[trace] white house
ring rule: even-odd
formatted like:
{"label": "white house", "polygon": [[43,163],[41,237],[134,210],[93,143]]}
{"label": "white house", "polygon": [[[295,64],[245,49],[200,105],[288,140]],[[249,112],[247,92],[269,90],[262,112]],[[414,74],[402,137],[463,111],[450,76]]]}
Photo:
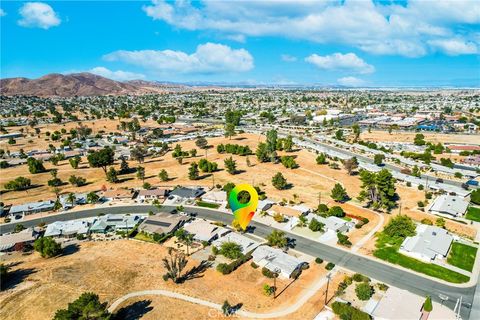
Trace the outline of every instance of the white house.
{"label": "white house", "polygon": [[201,200],[205,202],[218,204],[222,204],[226,202],[227,200],[227,194],[225,191],[221,190],[212,190],[205,193],[205,194],[201,196]]}
{"label": "white house", "polygon": [[462,197],[449,195],[445,194],[446,195],[441,195],[436,198],[432,204],[428,207],[428,211],[434,214],[443,215],[447,215],[455,217],[460,217],[464,215],[468,208],[469,202]]}
{"label": "white house", "polygon": [[142,201],[151,200],[161,200],[166,198],[169,190],[164,188],[154,188],[156,189],[143,190],[139,190],[137,198]]}
{"label": "white house", "polygon": [[204,220],[197,219],[185,224],[183,227],[187,232],[194,235],[194,239],[201,241],[211,241],[216,239],[230,232],[228,229],[212,224]]}
{"label": "white house", "polygon": [[412,237],[407,237],[403,242],[399,250],[403,254],[428,262],[432,261],[438,258],[442,259],[447,257],[453,238],[446,230],[435,226],[430,226],[421,224],[416,227],[416,235]]}
{"label": "white house", "polygon": [[273,248],[269,246],[263,245],[265,246],[260,246],[255,249],[252,254],[253,262],[261,267],[265,267],[272,272],[278,273],[281,277],[290,278],[293,274],[293,273],[301,268],[306,262],[290,255],[286,253],[279,249]]}
{"label": "white house", "polygon": [[74,236],[78,234],[87,234],[89,230],[90,225],[87,221],[77,220],[73,220],[69,221],[57,221],[52,223],[47,226],[44,236],[49,237],[47,236],[64,237],[70,237]]}
{"label": "white house", "polygon": [[349,221],[333,216],[324,217],[311,213],[307,215],[307,220],[310,221],[313,219],[315,219],[325,225],[324,228],[325,231],[330,231],[336,233],[340,232],[342,233],[350,231],[355,225],[354,221]]}
{"label": "white house", "polygon": [[230,232],[220,237],[214,241],[213,241],[212,245],[218,248],[220,248],[223,243],[228,242],[232,242],[237,244],[241,246],[242,248],[242,253],[245,254],[251,251],[260,245],[260,243],[240,234],[232,232]]}

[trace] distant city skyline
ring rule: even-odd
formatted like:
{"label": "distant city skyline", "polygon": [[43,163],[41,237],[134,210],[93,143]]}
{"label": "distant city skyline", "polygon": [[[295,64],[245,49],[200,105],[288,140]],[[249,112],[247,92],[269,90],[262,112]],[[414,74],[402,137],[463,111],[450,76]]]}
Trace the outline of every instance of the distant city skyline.
{"label": "distant city skyline", "polygon": [[306,1],[186,1],[170,2],[154,1],[82,2],[67,1],[55,2],[2,2],[0,12],[2,46],[1,47],[1,78],[18,77],[36,78],[49,73],[89,72],[120,81],[137,79],[187,83],[235,83],[255,85],[313,85],[359,87],[410,87],[433,86],[480,87],[480,3],[476,1]]}

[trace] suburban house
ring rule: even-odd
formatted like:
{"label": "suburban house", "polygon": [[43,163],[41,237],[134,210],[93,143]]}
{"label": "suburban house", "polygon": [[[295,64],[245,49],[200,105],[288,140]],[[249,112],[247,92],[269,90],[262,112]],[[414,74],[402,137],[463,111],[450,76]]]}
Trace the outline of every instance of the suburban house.
{"label": "suburban house", "polygon": [[180,187],[176,188],[170,192],[170,196],[174,196],[181,199],[188,200],[188,199],[193,200],[199,197],[205,193],[204,189],[202,188],[195,188]]}
{"label": "suburban house", "polygon": [[307,220],[310,221],[313,219],[315,219],[325,225],[324,228],[325,231],[331,231],[335,233],[341,232],[342,233],[350,231],[355,225],[354,221],[349,221],[333,216],[324,217],[311,213],[307,216]]}
{"label": "suburban house", "polygon": [[201,241],[207,241],[209,242],[218,238],[231,231],[223,227],[212,224],[204,220],[196,219],[186,224],[182,227],[189,233],[194,235],[194,239]]}
{"label": "suburban house", "polygon": [[105,199],[110,201],[115,200],[123,200],[132,199],[133,195],[132,191],[129,189],[112,189],[104,192],[103,197]]}
{"label": "suburban house", "polygon": [[173,232],[183,225],[189,218],[185,216],[180,215],[176,215],[168,213],[159,213],[159,214],[148,216],[139,226],[138,230],[150,234],[167,234]]}
{"label": "suburban house", "polygon": [[45,237],[51,236],[56,237],[65,237],[67,238],[74,237],[77,235],[84,235],[88,233],[90,225],[87,221],[79,220],[71,220],[69,221],[57,221],[52,223],[48,225],[44,234]]}
{"label": "suburban house", "polygon": [[269,246],[263,245],[258,247],[252,252],[253,262],[261,267],[265,267],[272,272],[278,273],[281,277],[289,278],[293,276],[295,272],[301,269],[306,262],[301,260],[286,253],[279,249],[273,248]]}
{"label": "suburban house", "polygon": [[75,196],[75,200],[73,204],[68,200],[68,196],[70,195],[66,194],[60,195],[59,200],[65,210],[66,209],[72,208],[76,205],[82,205],[87,203],[87,194],[85,193],[76,193]]}
{"label": "suburban house", "polygon": [[230,242],[232,242],[237,244],[241,246],[243,255],[244,254],[246,254],[251,251],[258,247],[260,243],[240,234],[232,232],[231,232],[219,237],[211,244],[219,249],[223,243]]}
{"label": "suburban house", "polygon": [[295,217],[297,218],[304,214],[301,210],[292,207],[286,206],[275,205],[277,204],[271,206],[271,208],[266,212],[273,216],[276,214],[280,214],[287,217]]}
{"label": "suburban house", "polygon": [[32,245],[37,238],[37,234],[32,227],[21,231],[17,233],[13,233],[0,235],[0,252],[9,251],[21,251],[27,245]]}
{"label": "suburban house", "polygon": [[428,207],[428,211],[434,214],[443,215],[447,215],[455,217],[460,217],[464,215],[468,208],[469,202],[462,197],[450,195],[441,195],[436,198],[432,204]]}
{"label": "suburban house", "polygon": [[402,244],[399,251],[404,254],[421,260],[429,262],[439,258],[441,259],[447,257],[453,238],[446,230],[435,226],[430,226],[421,224],[416,227],[416,235],[412,237],[407,237]]}
{"label": "suburban house", "polygon": [[227,194],[225,191],[221,190],[212,190],[205,193],[205,194],[201,196],[201,200],[205,202],[217,204],[222,204],[226,202],[227,200]]}
{"label": "suburban house", "polygon": [[155,188],[157,189],[141,190],[138,193],[137,199],[142,200],[140,201],[155,200],[161,200],[165,199],[168,195],[169,190],[165,188]]}
{"label": "suburban house", "polygon": [[9,211],[10,215],[27,215],[36,213],[41,212],[50,211],[54,209],[55,201],[51,200],[45,200],[47,201],[43,201],[27,203],[19,205],[12,205]]}
{"label": "suburban house", "polygon": [[138,215],[118,214],[108,214],[103,216],[98,217],[93,224],[90,229],[90,233],[105,233],[117,231],[129,231],[134,227],[142,220],[142,216]]}

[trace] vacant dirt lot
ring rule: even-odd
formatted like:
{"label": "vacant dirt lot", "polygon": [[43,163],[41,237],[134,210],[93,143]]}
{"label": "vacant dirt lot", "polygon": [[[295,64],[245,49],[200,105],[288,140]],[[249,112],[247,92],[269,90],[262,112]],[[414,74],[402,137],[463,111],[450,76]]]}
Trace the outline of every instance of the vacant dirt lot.
{"label": "vacant dirt lot", "polygon": [[[254,312],[264,312],[283,308],[295,301],[304,290],[308,290],[310,284],[326,273],[325,267],[313,264],[275,300],[264,295],[262,289],[264,284],[272,284],[272,280],[264,277],[259,269],[253,269],[248,262],[230,275],[224,276],[212,268],[195,278],[179,285],[163,281],[164,267],[161,260],[167,253],[165,248],[160,245],[135,241],[119,240],[108,242],[85,242],[74,252],[57,258],[43,259],[36,252],[26,257],[16,254],[2,258],[2,262],[12,265],[11,271],[15,279],[7,284],[7,290],[0,293],[0,319],[50,319],[57,309],[66,307],[69,302],[77,298],[82,292],[91,291],[96,292],[102,300],[111,303],[128,292],[152,289],[166,289],[221,304],[227,299],[232,304],[243,303],[243,309]],[[165,307],[171,304],[177,305],[174,312],[169,308],[173,318],[196,312],[203,317],[207,314],[208,308],[193,306],[186,308],[177,307],[186,303],[175,301],[167,301]],[[301,312],[312,317],[320,311],[321,305],[307,304]],[[278,280],[277,285],[280,291],[288,285],[290,280]],[[155,307],[161,312],[165,298],[157,298],[160,304]],[[187,270],[200,262],[190,259]]]}
{"label": "vacant dirt lot", "polygon": [[[417,133],[415,132],[401,132],[393,131],[391,135],[386,131],[380,131],[372,130],[371,132],[365,131],[361,133],[361,139],[370,141],[385,142],[409,142],[413,143],[414,138]],[[443,143],[459,143],[474,144],[478,144],[479,139],[479,135],[459,134],[446,134],[436,133],[420,132],[425,136],[425,140],[429,142],[436,143],[440,142]]]}

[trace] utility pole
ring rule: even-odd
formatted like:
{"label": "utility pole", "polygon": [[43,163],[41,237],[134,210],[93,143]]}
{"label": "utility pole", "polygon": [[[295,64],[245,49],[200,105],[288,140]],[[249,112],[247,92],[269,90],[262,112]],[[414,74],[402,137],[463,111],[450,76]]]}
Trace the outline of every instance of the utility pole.
{"label": "utility pole", "polygon": [[319,206],[321,203],[321,192],[319,192]]}
{"label": "utility pole", "polygon": [[277,289],[276,284],[276,278],[278,277],[279,273],[281,270],[280,271],[277,267],[274,271],[274,278],[273,276],[274,282],[274,290],[273,299],[276,299],[276,293]]}
{"label": "utility pole", "polygon": [[324,302],[325,306],[326,306],[328,302],[328,294],[329,284],[331,277],[331,273],[330,273],[326,275],[327,279],[327,284],[325,298],[325,304]]}

